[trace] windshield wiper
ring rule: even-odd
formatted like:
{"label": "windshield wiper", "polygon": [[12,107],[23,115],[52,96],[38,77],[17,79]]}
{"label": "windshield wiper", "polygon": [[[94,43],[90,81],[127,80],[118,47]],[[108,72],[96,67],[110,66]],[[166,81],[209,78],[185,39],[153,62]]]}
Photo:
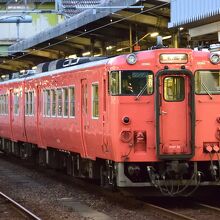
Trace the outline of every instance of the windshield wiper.
{"label": "windshield wiper", "polygon": [[144,87],[143,87],[135,98],[135,100],[139,100],[140,96],[143,95],[143,94],[145,91],[147,87],[147,85],[146,83]]}
{"label": "windshield wiper", "polygon": [[201,83],[201,84],[204,89],[208,95],[209,95],[210,99],[214,99],[213,98],[209,90],[206,85],[202,82]]}

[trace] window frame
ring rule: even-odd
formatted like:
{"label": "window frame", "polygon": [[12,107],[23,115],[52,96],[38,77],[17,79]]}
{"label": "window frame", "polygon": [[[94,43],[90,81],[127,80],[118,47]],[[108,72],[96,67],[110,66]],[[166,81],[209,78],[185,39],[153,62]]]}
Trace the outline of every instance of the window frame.
{"label": "window frame", "polygon": [[[50,92],[51,100],[50,98],[51,104],[51,108],[50,106],[51,109],[51,116],[49,117],[54,118],[58,117],[57,116],[57,88],[51,88]],[[53,112],[53,104],[55,104],[55,115],[52,114]],[[54,100],[52,95],[52,91],[54,91],[55,97],[55,102],[53,102]]]}
{"label": "window frame", "polygon": [[[100,95],[99,94],[100,94],[99,89],[99,83],[97,80],[96,82],[92,82],[91,87],[91,91],[92,89],[91,94],[91,111],[92,119],[96,119],[95,120],[99,119],[100,115],[100,109],[99,111],[100,103],[100,98],[99,100]],[[93,91],[94,86],[97,86],[98,87],[98,116],[94,116],[93,114],[94,112],[93,113],[94,102],[94,98],[93,93],[94,95],[94,89]]]}
{"label": "window frame", "polygon": [[[69,118],[69,97],[70,99],[69,94],[69,86],[65,86],[63,87],[62,88],[62,97],[63,95],[62,100],[62,106],[63,104],[62,108],[63,112],[62,110],[62,117],[65,118]],[[64,115],[65,111],[64,112],[65,108],[65,96],[64,92],[66,88],[67,90],[67,97],[68,95],[67,104],[67,109],[68,107],[67,111],[67,115]]]}
{"label": "window frame", "polygon": [[[70,85],[68,88],[69,95],[69,118],[75,118],[76,116],[76,106],[75,105],[76,95],[75,90],[76,92],[75,87],[75,83],[74,85]],[[72,88],[73,88],[74,94],[73,98],[74,96],[74,103],[73,101],[74,105],[73,104],[74,107],[74,115],[72,115],[70,114],[71,112],[71,93],[70,93]]]}
{"label": "window frame", "polygon": [[[57,116],[58,118],[62,118],[63,116],[63,91],[62,87],[58,87],[57,90],[57,98],[56,96],[57,100],[56,102],[57,110]],[[60,115],[58,115],[59,111],[58,106],[58,100],[59,102],[58,95],[58,91],[61,91],[61,96],[62,100],[61,101],[61,105],[62,111]]]}
{"label": "window frame", "polygon": [[[220,69],[198,69],[194,71],[194,80],[196,77],[196,73],[199,71],[219,71],[220,73]],[[199,95],[197,96],[204,95],[202,96],[206,95],[210,95],[206,93],[197,93],[196,90],[196,79],[194,83],[195,89],[195,95]],[[216,95],[220,95],[220,93],[210,93],[210,94],[215,96]]]}
{"label": "window frame", "polygon": [[129,96],[134,97],[138,95],[139,94],[134,95],[136,94],[112,94],[111,91],[111,73],[114,72],[119,72],[120,78],[119,76],[118,82],[119,80],[119,87],[120,89],[118,90],[121,90],[121,76],[123,71],[128,71],[133,72],[131,71],[147,72],[151,73],[147,75],[152,75],[152,87],[153,89],[151,94],[143,94],[141,95],[145,97],[154,95],[155,85],[154,87],[155,80],[155,76],[153,71],[151,70],[146,70],[148,69],[144,70],[140,69],[133,70],[129,69],[130,70],[124,69],[126,70],[113,70],[108,72],[108,95],[113,96]]}
{"label": "window frame", "polygon": [[[185,78],[183,76],[173,75],[175,76],[169,75],[168,75],[164,77],[163,80],[163,100],[166,102],[183,102],[185,99],[185,93],[186,91],[185,88],[186,90],[185,86],[186,88],[185,83]],[[183,98],[178,100],[169,100],[165,99],[164,86],[165,83],[164,82],[166,78],[170,78],[168,77],[177,78],[182,78],[183,79],[183,83],[184,93]]]}
{"label": "window frame", "polygon": [[[20,111],[19,112],[20,108],[19,110],[20,105],[19,107],[20,102],[19,104],[20,96],[20,92],[14,92],[13,95],[13,115],[18,116]],[[15,101],[15,96],[16,98],[16,104]]]}

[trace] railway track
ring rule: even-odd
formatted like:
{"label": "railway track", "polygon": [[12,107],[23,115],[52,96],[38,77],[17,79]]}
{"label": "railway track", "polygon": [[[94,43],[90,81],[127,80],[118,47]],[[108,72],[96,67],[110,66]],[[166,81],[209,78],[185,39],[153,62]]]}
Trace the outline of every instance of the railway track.
{"label": "railway track", "polygon": [[208,219],[212,220],[216,220],[220,219],[220,208],[209,205],[202,203],[193,202],[189,204],[185,207],[175,207],[169,206],[169,204],[165,207],[162,205],[154,205],[156,204],[145,202],[143,211],[147,213],[150,212],[148,211],[152,212],[160,218],[164,219],[163,218],[175,220],[204,220]]}
{"label": "railway track", "polygon": [[[118,207],[124,208],[128,210],[131,210],[141,215],[146,217],[146,219],[154,219],[161,220],[165,219],[178,220],[207,220],[207,219],[211,220],[220,219],[220,208],[215,207],[210,205],[207,205],[206,202],[208,203],[208,199],[202,203],[195,200],[191,201],[193,199],[185,198],[169,198],[159,197],[159,199],[147,197],[149,198],[145,200],[133,197],[131,194],[128,194],[119,191],[114,192],[104,189],[92,183],[85,182],[84,180],[79,179],[70,177],[52,170],[47,170],[39,168],[34,168],[41,173],[44,173],[53,180],[53,178],[57,181],[70,185],[73,187],[77,186],[89,192],[96,192],[96,194],[106,199],[105,205],[110,201]],[[74,200],[72,201],[60,200],[59,202],[66,207],[66,203],[70,203],[75,206],[76,202]],[[41,219],[31,216],[27,219]],[[90,208],[96,209],[96,205],[94,203],[94,207],[91,204]],[[27,168],[27,163],[23,165]]]}
{"label": "railway track", "polygon": [[0,197],[2,202],[1,203],[1,208],[2,210],[0,219],[5,219],[3,220],[10,219],[25,219],[40,220],[42,219],[38,217],[27,209],[12,199],[6,195],[4,193],[0,192]]}

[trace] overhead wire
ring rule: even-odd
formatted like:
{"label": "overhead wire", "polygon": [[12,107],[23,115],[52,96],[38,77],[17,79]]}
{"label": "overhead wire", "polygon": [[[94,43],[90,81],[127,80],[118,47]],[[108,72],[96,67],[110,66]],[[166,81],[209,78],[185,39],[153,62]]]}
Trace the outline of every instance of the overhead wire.
{"label": "overhead wire", "polygon": [[[153,10],[163,7],[169,4],[169,3],[166,2],[166,3],[143,10],[139,12],[122,18],[118,20],[116,20],[101,26],[87,31],[79,34],[75,36],[70,37],[59,41],[55,43],[47,45],[47,46],[37,49],[35,49],[25,54],[12,58],[12,60],[8,60],[3,62],[0,63],[3,64],[4,64],[12,62],[15,60],[17,60],[32,54],[36,52],[37,51],[39,52],[49,48],[65,42],[73,39],[79,37],[86,35],[101,29],[112,25],[115,24],[119,23],[128,19],[144,13]],[[21,52],[22,54],[22,51]]]}

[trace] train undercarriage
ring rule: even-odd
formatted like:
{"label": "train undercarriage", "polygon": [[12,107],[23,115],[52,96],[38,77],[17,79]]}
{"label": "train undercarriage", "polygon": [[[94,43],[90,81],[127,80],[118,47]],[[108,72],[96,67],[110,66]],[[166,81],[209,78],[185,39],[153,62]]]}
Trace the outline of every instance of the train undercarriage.
{"label": "train undercarriage", "polygon": [[178,195],[190,196],[200,186],[216,186],[220,185],[220,160],[215,160],[195,162],[173,160],[169,161],[153,162],[152,163],[146,162],[132,162],[116,163],[110,160],[98,159],[95,161],[81,158],[79,154],[62,151],[52,148],[43,149],[37,148],[37,146],[33,144],[18,142],[13,142],[7,139],[0,138],[0,150],[7,154],[31,161],[38,165],[52,168],[63,172],[71,176],[95,180],[102,186],[106,188],[116,189],[117,188],[130,189],[139,188],[143,189],[154,187],[159,190],[162,194],[170,196],[180,196]]}

